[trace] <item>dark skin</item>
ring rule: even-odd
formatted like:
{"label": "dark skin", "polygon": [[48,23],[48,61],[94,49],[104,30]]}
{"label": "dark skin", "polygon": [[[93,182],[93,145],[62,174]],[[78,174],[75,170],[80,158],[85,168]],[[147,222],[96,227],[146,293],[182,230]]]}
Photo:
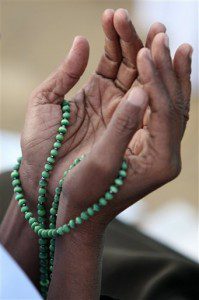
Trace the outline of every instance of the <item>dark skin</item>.
{"label": "dark skin", "polygon": [[[58,226],[77,216],[103,195],[116,176],[124,156],[128,163],[128,176],[120,192],[111,203],[92,219],[67,236],[57,239],[54,270],[48,297],[52,299],[98,299],[100,291],[101,258],[103,246],[103,238],[106,227],[115,216],[147,194],[176,177],[181,169],[180,146],[188,116],[191,87],[190,80],[192,47],[185,43],[178,48],[172,62],[167,42],[164,25],[157,23],[150,28],[146,43],[146,47],[142,49],[142,44],[125,10],[120,9],[115,12],[107,9],[103,14],[102,23],[106,37],[104,54],[96,71],[82,89],[71,101],[72,112],[70,129],[59,153],[58,159],[49,183],[49,205],[58,182],[64,171],[73,159],[83,154],[87,154],[86,158],[71,173],[64,183],[59,208],[57,222]],[[61,117],[60,104],[64,96],[77,81],[85,69],[88,58],[88,43],[83,37],[77,37],[69,55],[55,72],[31,94],[26,121],[21,141],[22,147],[23,161],[20,173],[24,187],[31,187],[25,189],[31,208],[36,211],[37,184],[47,157],[52,146]],[[2,226],[4,233],[3,243],[36,285],[38,277],[37,239],[23,221],[16,209],[14,202]],[[34,248],[35,257],[30,262],[19,255],[24,243],[25,235],[28,242],[26,251]],[[13,226],[18,240],[18,246],[14,250],[9,238]],[[16,211],[17,227],[7,221],[12,212]],[[36,268],[30,267],[31,262]]]}

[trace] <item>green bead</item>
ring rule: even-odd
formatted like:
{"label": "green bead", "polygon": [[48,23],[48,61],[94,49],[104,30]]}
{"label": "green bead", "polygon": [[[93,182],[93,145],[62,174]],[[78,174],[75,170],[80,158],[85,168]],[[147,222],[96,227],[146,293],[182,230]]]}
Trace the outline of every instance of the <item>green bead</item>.
{"label": "green bead", "polygon": [[69,233],[70,231],[70,229],[68,225],[66,224],[64,224],[63,227],[63,232],[65,233]]}
{"label": "green bead", "polygon": [[42,209],[38,209],[38,214],[39,216],[43,216],[47,213],[46,212],[43,208],[43,211]]}
{"label": "green bead", "polygon": [[49,173],[47,171],[43,171],[42,173],[42,177],[47,179],[48,177],[49,179]]}
{"label": "green bead", "polygon": [[17,170],[18,171],[20,167],[20,164],[18,163],[14,165],[13,170]]}
{"label": "green bead", "polygon": [[112,200],[113,199],[113,195],[109,192],[106,192],[105,195],[105,199],[108,200]]}
{"label": "green bead", "polygon": [[32,217],[34,215],[30,212],[26,212],[25,215],[25,219],[27,220],[31,219],[29,218]]}
{"label": "green bead", "polygon": [[11,174],[11,178],[14,178],[12,179],[17,178],[19,177],[19,172],[16,170],[14,170]]}
{"label": "green bead", "polygon": [[75,159],[73,164],[76,165],[81,161],[80,158],[77,158]]}
{"label": "green bead", "polygon": [[99,204],[102,206],[106,206],[107,202],[105,198],[100,198],[99,200]]}
{"label": "green bead", "polygon": [[63,228],[61,227],[60,226],[57,230],[57,234],[62,235],[64,234]]}
{"label": "green bead", "polygon": [[122,186],[123,184],[123,180],[121,178],[117,178],[116,180],[115,178],[115,184],[118,186]]}
{"label": "green bead", "polygon": [[59,126],[58,132],[61,133],[65,134],[67,131],[67,129],[65,127],[61,126],[60,128]]}
{"label": "green bead", "polygon": [[70,102],[64,99],[62,103],[62,106],[71,105],[68,103]]}
{"label": "green bead", "polygon": [[42,196],[46,194],[46,189],[44,188],[39,188],[39,195]]}
{"label": "green bead", "polygon": [[29,220],[29,224],[31,225],[37,220],[33,217],[31,217]]}
{"label": "green bead", "polygon": [[93,206],[93,210],[96,212],[99,212],[100,210],[100,206],[98,204],[94,204]]}
{"label": "green bead", "polygon": [[58,208],[58,203],[57,202],[53,202],[52,205],[52,206],[56,211]]}
{"label": "green bead", "polygon": [[81,219],[86,220],[90,219],[89,218],[88,214],[86,212],[82,212],[81,215]]}
{"label": "green bead", "polygon": [[65,105],[62,107],[62,111],[65,112],[70,112],[70,106],[69,105]]}
{"label": "green bead", "polygon": [[24,198],[23,194],[21,193],[20,193],[16,195],[15,198],[17,201]]}
{"label": "green bead", "polygon": [[46,187],[47,186],[47,182],[44,180],[40,180],[39,182],[39,186],[42,187]]}
{"label": "green bead", "polygon": [[[40,245],[39,247],[39,251],[42,252],[46,252],[47,248],[47,246],[45,245]],[[41,228],[41,227],[40,226],[40,228]]]}
{"label": "green bead", "polygon": [[55,193],[58,195],[62,194],[61,193],[61,189],[62,188],[58,187],[55,189]]}
{"label": "green bead", "polygon": [[125,170],[120,170],[119,173],[120,176],[124,178],[128,175],[127,174]]}
{"label": "green bead", "polygon": [[[50,152],[51,155],[55,157],[56,156],[58,155],[58,151],[56,149],[52,149]],[[51,165],[51,167],[52,167],[52,166]],[[52,169],[51,168],[51,170],[52,170]]]}
{"label": "green bead", "polygon": [[82,224],[82,220],[81,217],[76,217],[75,221],[77,225],[78,223],[78,225]]}
{"label": "green bead", "polygon": [[53,252],[54,252],[55,248],[54,245],[50,245],[49,248],[50,251]]}
{"label": "green bead", "polygon": [[75,228],[75,221],[71,219],[68,224],[70,228],[73,228],[71,229]]}
{"label": "green bead", "polygon": [[50,212],[52,215],[56,215],[57,211],[53,208],[52,209],[51,207]]}
{"label": "green bead", "polygon": [[46,165],[44,167],[46,171],[51,171],[53,168],[53,166],[48,164],[44,164]]}
{"label": "green bead", "polygon": [[65,178],[68,173],[68,171],[65,171],[63,175],[64,175]]}
{"label": "green bead", "polygon": [[55,195],[54,198],[54,202],[59,202],[60,196],[59,195]]}
{"label": "green bead", "polygon": [[35,222],[34,223],[30,225],[31,228],[34,232],[34,228],[39,224],[36,222]]}
{"label": "green bead", "polygon": [[46,245],[47,244],[47,240],[43,239],[39,239],[39,245]]}
{"label": "green bead", "polygon": [[50,269],[51,273],[53,270],[53,266],[51,264]]}
{"label": "green bead", "polygon": [[38,198],[38,202],[41,204],[44,204],[42,203],[46,202],[47,198],[43,196],[39,196]]}
{"label": "green bead", "polygon": [[38,201],[37,208],[38,209],[44,209],[44,205],[39,203]]}
{"label": "green bead", "polygon": [[50,230],[51,229],[55,229],[55,224],[51,223],[49,225]]}
{"label": "green bead", "polygon": [[68,111],[64,112],[62,116],[63,116],[64,119],[69,119],[70,117],[70,112],[66,112]]}
{"label": "green bead", "polygon": [[40,269],[39,269],[41,273],[45,273],[49,270],[45,267],[40,267]]}
{"label": "green bead", "polygon": [[54,148],[60,148],[61,147],[61,143],[59,142],[55,142],[54,144]]}
{"label": "green bead", "polygon": [[113,184],[110,188],[110,192],[113,193],[117,193],[118,192],[118,188],[114,185]]}
{"label": "green bead", "polygon": [[12,182],[12,186],[15,187],[21,184],[20,180],[18,179],[14,179]]}
{"label": "green bead", "polygon": [[68,126],[69,125],[69,121],[66,119],[62,119],[61,121],[61,125]]}
{"label": "green bead", "polygon": [[22,160],[22,157],[18,157],[17,160],[18,163],[20,164]]}
{"label": "green bead", "polygon": [[14,193],[18,193],[22,192],[22,188],[18,186],[17,185],[14,189]]}
{"label": "green bead", "polygon": [[94,212],[92,208],[90,206],[87,210],[87,212],[89,216],[93,216],[94,214]]}
{"label": "green bead", "polygon": [[[37,233],[38,233],[39,229],[41,229],[41,228],[38,224],[36,227],[35,225],[34,232]],[[34,223],[33,222],[33,224],[34,224]]]}
{"label": "green bead", "polygon": [[[52,236],[55,237],[57,236],[57,231],[58,230],[54,229],[52,231]],[[54,240],[51,240],[51,244],[52,242],[56,243],[55,242]]]}
{"label": "green bead", "polygon": [[18,202],[18,204],[21,208],[26,202],[26,200],[25,199],[20,199]]}
{"label": "green bead", "polygon": [[[43,231],[42,227],[41,229],[39,229],[37,234],[38,234],[40,237]],[[41,239],[39,240],[44,241],[45,241],[47,240]],[[41,245],[41,244],[40,243],[40,245]]]}
{"label": "green bead", "polygon": [[124,160],[122,164],[122,169],[125,170],[127,170],[127,166],[128,167],[126,162]]}
{"label": "green bead", "polygon": [[62,178],[59,182],[59,187],[62,187],[63,183],[64,180]]}
{"label": "green bead", "polygon": [[51,239],[50,242],[51,245],[55,245],[55,239]]}
{"label": "green bead", "polygon": [[43,223],[45,220],[45,218],[41,216],[38,217],[38,222],[41,223]]}
{"label": "green bead", "polygon": [[47,159],[47,162],[51,163],[49,164],[54,164],[55,163],[55,159],[53,157],[49,156]]}
{"label": "green bead", "polygon": [[52,233],[52,229],[49,229],[48,232],[48,237],[52,238],[53,237]]}
{"label": "green bead", "polygon": [[64,136],[60,134],[57,134],[56,136],[56,140],[60,142],[62,142],[64,140]]}
{"label": "green bead", "polygon": [[56,221],[56,217],[54,215],[50,215],[49,220],[51,223],[55,222]]}
{"label": "green bead", "polygon": [[39,258],[44,259],[46,259],[48,257],[47,253],[40,252],[39,254]]}
{"label": "green bead", "polygon": [[43,229],[42,233],[41,231],[41,235],[43,238],[47,238],[48,237],[48,233],[47,230]]}

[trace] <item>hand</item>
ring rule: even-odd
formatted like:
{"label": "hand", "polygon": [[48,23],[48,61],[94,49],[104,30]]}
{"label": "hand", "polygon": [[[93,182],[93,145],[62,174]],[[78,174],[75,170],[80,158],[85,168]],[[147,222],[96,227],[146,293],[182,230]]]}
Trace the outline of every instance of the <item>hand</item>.
{"label": "hand", "polygon": [[[110,121],[116,108],[127,91],[135,81],[137,76],[136,59],[137,53],[143,45],[137,35],[126,11],[121,8],[115,12],[112,10],[106,10],[103,15],[102,20],[102,25],[106,36],[105,47],[105,51],[96,71],[91,77],[85,86],[74,97],[71,101],[71,125],[58,156],[50,181],[49,187],[49,199],[53,196],[55,187],[68,165],[75,158],[90,151],[97,139],[105,132],[107,125]],[[26,119],[21,141],[23,160],[21,170],[21,174],[22,183],[27,194],[27,199],[37,199],[38,182],[44,167],[45,161],[48,156],[54,142],[54,138],[57,132],[61,118],[61,109],[60,105],[65,95],[75,84],[86,68],[89,54],[89,46],[87,41],[82,37],[77,37],[68,56],[61,64],[55,72],[37,88],[33,92],[30,97]],[[149,48],[154,37],[158,32],[164,32],[165,28],[162,24],[156,23],[151,28],[148,35],[146,44]]]}
{"label": "hand", "polygon": [[116,177],[124,155],[128,165],[127,178],[118,195],[98,214],[88,224],[89,228],[104,230],[107,224],[119,213],[150,192],[178,176],[181,169],[181,160],[180,151],[181,141],[188,117],[191,87],[190,80],[192,47],[187,44],[181,45],[176,52],[173,62],[171,58],[168,43],[168,36],[164,33],[158,33],[153,40],[151,50],[144,48],[140,50],[137,56],[137,66],[139,77],[140,87],[133,87],[121,98],[120,103],[114,111],[112,118],[106,129],[96,143],[87,158],[72,170],[63,186],[63,196],[60,204],[58,216],[58,225],[79,214],[83,210],[85,210],[103,196]]}

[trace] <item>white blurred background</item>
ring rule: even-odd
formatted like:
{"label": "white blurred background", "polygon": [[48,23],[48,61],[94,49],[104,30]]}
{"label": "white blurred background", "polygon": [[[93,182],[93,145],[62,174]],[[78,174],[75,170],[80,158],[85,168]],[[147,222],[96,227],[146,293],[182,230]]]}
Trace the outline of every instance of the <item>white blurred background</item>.
{"label": "white blurred background", "polygon": [[198,99],[198,1],[103,1],[99,0],[81,1],[48,0],[40,1],[14,1],[1,1],[1,97],[0,116],[1,120],[0,127],[0,173],[10,170],[20,153],[20,135],[23,125],[28,96],[33,88],[39,84],[55,67],[69,49],[74,35],[83,35],[88,38],[91,48],[90,61],[86,72],[78,85],[72,90],[73,94],[94,70],[103,48],[103,35],[100,23],[101,14],[105,8],[115,8],[123,7],[129,10],[133,23],[141,37],[145,39],[147,31],[152,23],[158,21],[163,22],[166,26],[172,52],[183,42],[188,42],[194,47],[193,60],[193,71],[192,76],[193,88],[190,119],[188,128],[182,144],[182,154],[183,168],[181,174],[177,179],[151,194],[121,214],[118,218],[122,221],[137,225],[142,231],[193,259],[198,260],[199,237],[198,231]]}

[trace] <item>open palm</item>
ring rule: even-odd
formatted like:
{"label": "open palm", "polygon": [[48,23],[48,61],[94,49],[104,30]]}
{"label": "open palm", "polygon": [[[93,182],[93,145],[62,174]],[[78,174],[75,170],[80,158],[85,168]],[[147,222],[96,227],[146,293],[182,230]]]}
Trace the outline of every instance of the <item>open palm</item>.
{"label": "open palm", "polygon": [[[101,136],[122,98],[136,80],[137,76],[136,61],[136,56],[142,45],[128,16],[125,10],[120,9],[115,12],[111,10],[106,10],[103,15],[102,22],[103,28],[106,36],[105,41],[105,52],[102,56],[101,60],[96,71],[90,78],[86,85],[71,100],[71,125],[59,153],[56,164],[54,174],[51,178],[50,191],[52,195],[59,179],[70,162],[81,154],[88,153],[97,139]],[[55,136],[61,120],[61,109],[60,105],[65,95],[79,79],[87,64],[89,52],[89,45],[85,38],[81,37],[77,37],[69,54],[56,71],[49,76],[49,78],[33,91],[30,98],[26,120],[21,140],[23,157],[24,181],[30,180],[35,194],[39,179],[43,170],[46,158],[52,148]],[[146,43],[149,48],[156,33],[165,31],[165,27],[158,23],[153,25],[149,32]]]}

